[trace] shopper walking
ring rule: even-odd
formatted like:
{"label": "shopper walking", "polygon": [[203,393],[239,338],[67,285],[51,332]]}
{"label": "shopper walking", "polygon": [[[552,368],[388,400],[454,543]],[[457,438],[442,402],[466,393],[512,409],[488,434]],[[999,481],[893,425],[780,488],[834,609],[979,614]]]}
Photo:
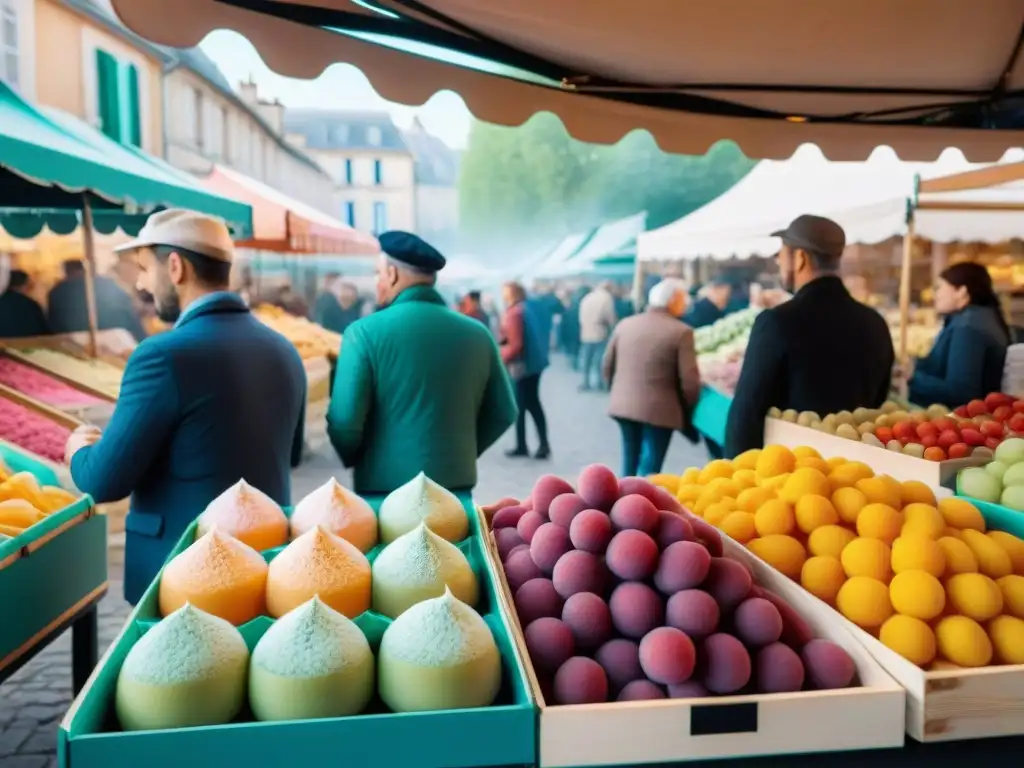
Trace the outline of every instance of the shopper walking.
{"label": "shopper walking", "polygon": [[152,294],[160,319],[175,326],[140,343],[127,362],[116,408],[105,431],[80,426],[67,441],[66,456],[75,485],[99,504],[132,497],[125,525],[125,599],[134,605],[154,578],[186,528],[214,498],[243,478],[283,505],[291,504],[291,468],[299,463],[302,454],[306,377],[301,359],[292,344],[251,315],[239,294],[227,291],[234,251],[231,235],[222,221],[190,211],[169,209],[152,215],[135,239],[117,250],[134,252],[141,268],[137,287]]}
{"label": "shopper walking", "polygon": [[601,362],[609,338],[618,321],[615,300],[610,282],[603,282],[581,300],[579,310],[582,380],[580,391],[607,388],[607,383],[602,379]]}
{"label": "shopper walking", "polygon": [[646,310],[621,321],[613,332],[603,359],[603,372],[611,387],[608,414],[618,422],[622,437],[622,472],[624,476],[656,474],[660,471],[673,434],[686,428],[690,409],[697,403],[701,386],[695,351],[693,330],[670,312],[670,307],[682,306],[678,295],[685,292],[685,286],[678,280],[664,280],[651,289]]}
{"label": "shopper walking", "polygon": [[494,339],[484,325],[448,307],[435,287],[437,274],[446,265],[443,255],[414,234],[395,231],[379,235],[381,250],[377,268],[377,302],[380,309],[347,327],[338,361],[327,419],[329,439],[345,465],[354,468],[354,486],[357,493],[389,493],[422,472],[439,484],[453,490],[473,488],[477,481],[476,459],[515,422],[517,412],[513,390]]}
{"label": "shopper walking", "polygon": [[511,282],[503,285],[503,300],[507,308],[501,324],[501,355],[514,384],[518,409],[515,434],[516,446],[505,454],[510,458],[529,457],[526,435],[526,416],[528,412],[537,431],[539,446],[534,458],[549,459],[550,453],[546,418],[540,398],[540,379],[549,362],[547,339],[550,335],[550,316],[545,306],[531,303],[527,298],[526,291],[520,283]]}
{"label": "shopper walking", "polygon": [[14,269],[9,272],[7,288],[0,297],[0,338],[29,337],[47,335],[49,331],[45,313],[39,304],[32,296],[32,281],[30,275],[22,270]]}

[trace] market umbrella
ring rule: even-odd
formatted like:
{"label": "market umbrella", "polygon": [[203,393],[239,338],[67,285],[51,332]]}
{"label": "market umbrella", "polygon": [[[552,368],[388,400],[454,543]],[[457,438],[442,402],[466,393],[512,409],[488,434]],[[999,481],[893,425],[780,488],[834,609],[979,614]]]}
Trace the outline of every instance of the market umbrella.
{"label": "market umbrella", "polygon": [[156,42],[177,47],[196,46],[211,30],[233,29],[251,40],[271,69],[288,76],[314,79],[330,64],[344,61],[361,69],[388,101],[420,105],[442,88],[457,92],[480,120],[517,126],[539,110],[555,112],[578,140],[610,143],[637,127],[648,129],[666,151],[701,155],[719,139],[733,139],[752,158],[787,158],[801,143],[814,142],[832,159],[864,160],[876,145],[889,144],[905,159],[933,160],[945,147],[959,146],[972,161],[992,161],[1024,139],[1024,62],[1020,61],[1024,0],[987,0],[983,10],[962,0],[829,2],[744,0],[686,3],[675,0],[641,0],[635,3],[533,0],[499,3],[476,0],[284,0],[112,0],[115,11],[130,29]]}

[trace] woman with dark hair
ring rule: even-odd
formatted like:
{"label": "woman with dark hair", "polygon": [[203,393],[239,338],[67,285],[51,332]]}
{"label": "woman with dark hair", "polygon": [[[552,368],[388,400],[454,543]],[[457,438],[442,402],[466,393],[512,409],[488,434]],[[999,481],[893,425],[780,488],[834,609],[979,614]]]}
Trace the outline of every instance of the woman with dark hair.
{"label": "woman with dark hair", "polygon": [[962,262],[949,267],[940,274],[935,290],[935,309],[945,317],[944,325],[928,356],[917,361],[909,381],[909,400],[920,405],[939,403],[953,408],[1001,389],[1004,363],[1011,336],[988,272],[980,263]]}
{"label": "woman with dark hair", "polygon": [[546,418],[540,399],[539,387],[541,374],[548,364],[548,341],[550,337],[550,316],[545,308],[530,305],[522,284],[511,282],[503,285],[503,298],[506,310],[501,322],[501,355],[514,385],[518,409],[515,432],[516,444],[506,455],[512,458],[529,456],[526,440],[526,413],[533,418],[539,441],[539,446],[534,458],[547,460],[550,456]]}

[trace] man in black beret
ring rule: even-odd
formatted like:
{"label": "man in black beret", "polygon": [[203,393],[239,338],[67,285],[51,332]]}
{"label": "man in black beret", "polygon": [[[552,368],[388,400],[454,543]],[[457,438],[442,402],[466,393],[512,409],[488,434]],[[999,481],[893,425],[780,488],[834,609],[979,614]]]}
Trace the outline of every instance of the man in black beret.
{"label": "man in black beret", "polygon": [[356,321],[345,330],[327,418],[329,438],[345,466],[354,468],[354,487],[358,493],[388,494],[421,472],[450,490],[471,489],[476,483],[476,459],[516,421],[517,411],[513,390],[493,337],[484,325],[447,307],[434,286],[437,274],[445,265],[445,257],[415,234],[395,231],[378,236],[382,252],[377,265],[377,301],[382,310]]}

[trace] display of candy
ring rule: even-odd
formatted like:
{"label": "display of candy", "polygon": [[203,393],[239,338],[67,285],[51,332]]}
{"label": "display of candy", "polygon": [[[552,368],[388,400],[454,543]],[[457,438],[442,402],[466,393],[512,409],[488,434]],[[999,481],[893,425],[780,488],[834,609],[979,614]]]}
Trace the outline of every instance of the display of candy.
{"label": "display of candy", "polygon": [[82,408],[105,404],[102,400],[55,379],[36,369],[7,357],[0,356],[0,383],[38,401],[57,408]]}
{"label": "display of candy", "polygon": [[60,351],[43,347],[34,347],[16,350],[18,354],[44,370],[50,371],[71,380],[82,383],[113,398],[117,398],[119,395],[123,371],[103,361],[81,359]]}
{"label": "display of candy", "polygon": [[0,438],[16,445],[29,452],[55,462],[63,463],[65,448],[71,430],[24,406],[6,399],[0,398]]}

